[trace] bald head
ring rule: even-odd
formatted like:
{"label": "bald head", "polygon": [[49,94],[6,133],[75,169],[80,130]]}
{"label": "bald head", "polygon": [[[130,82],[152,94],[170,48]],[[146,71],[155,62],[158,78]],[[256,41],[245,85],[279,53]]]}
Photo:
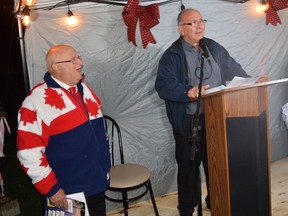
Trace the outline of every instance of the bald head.
{"label": "bald head", "polygon": [[185,41],[193,46],[197,49],[199,49],[199,41],[204,37],[205,31],[205,24],[206,20],[204,20],[200,12],[193,8],[189,8],[191,9],[186,9],[180,12],[177,19],[178,23],[178,30],[179,32],[182,36]]}
{"label": "bald head", "polygon": [[178,24],[184,21],[183,20],[183,19],[191,14],[197,13],[195,14],[201,14],[198,10],[193,8],[188,8],[190,9],[185,9],[180,12],[177,18],[177,22]]}
{"label": "bald head", "polygon": [[68,45],[62,44],[59,45],[56,45],[50,48],[47,53],[46,56],[46,63],[49,73],[53,73],[53,69],[52,67],[53,63],[58,62],[62,55],[65,55],[66,52],[70,50],[74,50],[74,48]]}
{"label": "bald head", "polygon": [[46,56],[46,63],[48,70],[49,73],[55,78],[66,84],[71,86],[76,84],[81,80],[82,76],[82,72],[83,62],[76,50],[71,46],[63,44],[59,45],[56,45],[50,48],[47,53]]}

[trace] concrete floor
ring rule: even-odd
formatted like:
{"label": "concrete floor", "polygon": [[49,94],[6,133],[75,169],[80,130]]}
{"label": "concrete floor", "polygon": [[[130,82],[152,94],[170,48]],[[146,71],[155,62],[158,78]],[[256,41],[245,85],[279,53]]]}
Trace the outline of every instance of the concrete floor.
{"label": "concrete floor", "polygon": [[[284,159],[271,163],[271,186],[272,208],[272,216],[288,216],[288,157],[284,158]],[[177,208],[177,192],[173,192],[162,196],[156,197],[157,206],[160,216],[178,216],[179,214]],[[155,216],[150,200],[146,200],[148,201],[143,201],[130,206],[129,211],[129,216]],[[107,213],[107,216],[120,216],[124,215],[122,209],[118,209]],[[210,211],[206,207],[204,200],[202,205],[203,209],[203,216],[211,216]],[[203,183],[202,190],[203,197],[207,196],[206,195],[206,191]],[[198,215],[195,212],[194,215]]]}

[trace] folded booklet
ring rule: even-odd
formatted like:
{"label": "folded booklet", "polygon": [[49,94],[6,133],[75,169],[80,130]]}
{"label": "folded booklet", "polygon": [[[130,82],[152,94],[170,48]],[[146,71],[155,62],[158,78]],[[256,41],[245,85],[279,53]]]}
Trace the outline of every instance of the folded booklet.
{"label": "folded booklet", "polygon": [[[47,197],[45,208],[45,216],[89,216],[89,215],[86,202],[85,197],[83,193],[78,193],[76,194],[67,195],[68,207],[68,209],[66,209],[54,206],[50,201]],[[84,196],[84,201],[83,199]]]}

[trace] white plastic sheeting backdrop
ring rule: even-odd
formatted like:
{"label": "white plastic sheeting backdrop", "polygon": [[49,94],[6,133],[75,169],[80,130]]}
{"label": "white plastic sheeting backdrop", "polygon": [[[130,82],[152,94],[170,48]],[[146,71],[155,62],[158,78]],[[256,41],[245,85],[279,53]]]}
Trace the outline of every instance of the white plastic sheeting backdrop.
{"label": "white plastic sheeting backdrop", "polygon": [[[71,28],[66,25],[63,20],[67,13],[67,7],[50,10],[31,10],[32,26],[25,31],[25,45],[30,83],[31,87],[41,81],[46,70],[44,59],[46,53],[50,46],[61,43],[70,44],[75,47],[83,58],[85,63],[86,82],[93,88],[102,101],[104,113],[116,119],[122,130],[125,151],[126,161],[140,163],[152,169],[152,183],[155,195],[161,195],[176,190],[176,165],[174,157],[174,142],[170,125],[166,116],[164,103],[158,96],[154,89],[154,85],[159,59],[164,51],[173,41],[179,37],[176,21],[177,16],[180,10],[180,2],[159,5],[160,23],[151,30],[158,44],[150,44],[144,49],[137,29],[137,47],[127,41],[127,30],[121,15],[124,6],[120,6],[89,3],[83,3],[69,6],[74,14],[80,21],[79,26]],[[287,52],[288,22],[288,9],[277,11],[283,24],[275,26],[265,24],[265,14],[256,12],[255,8],[259,1],[253,0],[241,4],[212,0],[196,0],[192,1],[182,1],[186,7],[194,7],[199,9],[208,21],[206,27],[206,35],[220,42],[251,76],[255,76],[263,74],[268,74],[272,80],[287,78],[288,70]],[[288,100],[288,84],[280,84],[269,87],[269,113],[271,148],[271,160],[277,160],[288,155],[288,133],[281,116],[281,108]],[[38,1],[38,6],[56,4],[58,1]]]}

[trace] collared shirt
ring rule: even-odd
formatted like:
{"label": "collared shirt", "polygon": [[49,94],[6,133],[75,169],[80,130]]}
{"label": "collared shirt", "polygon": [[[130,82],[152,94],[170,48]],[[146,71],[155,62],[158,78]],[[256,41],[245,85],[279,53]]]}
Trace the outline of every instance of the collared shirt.
{"label": "collared shirt", "polygon": [[51,75],[51,78],[56,82],[63,88],[64,88],[69,91],[69,88],[72,87],[76,87],[77,90],[77,86],[76,85],[72,86],[70,86],[57,79]]}
{"label": "collared shirt", "polygon": [[[193,86],[198,86],[200,81],[201,65],[201,57],[203,53],[202,49],[200,49],[200,52],[193,46],[188,43],[183,39],[182,40],[182,44],[186,59],[188,72],[188,84],[192,85]],[[211,89],[211,87],[215,87],[221,85],[221,76],[220,69],[218,65],[215,61],[210,53],[209,54],[210,58],[209,62],[205,57],[203,60],[204,61],[203,66],[203,77],[202,86],[209,84]],[[187,114],[193,115],[195,112],[197,108],[197,103],[195,102],[191,102],[187,104],[186,110]],[[203,103],[201,103],[200,112],[201,113],[205,112],[204,111],[203,107]]]}

